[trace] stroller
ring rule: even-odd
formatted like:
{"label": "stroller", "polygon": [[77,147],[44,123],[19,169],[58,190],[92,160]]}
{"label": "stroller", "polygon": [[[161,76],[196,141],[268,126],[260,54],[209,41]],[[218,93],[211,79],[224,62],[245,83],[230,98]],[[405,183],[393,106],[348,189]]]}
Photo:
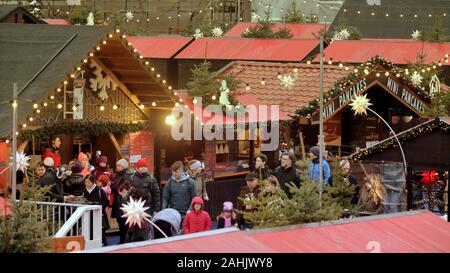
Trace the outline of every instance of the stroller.
{"label": "stroller", "polygon": [[[169,237],[175,236],[180,234],[181,216],[179,212],[171,208],[167,208],[159,212],[153,217],[152,222],[156,225]],[[152,239],[166,238],[157,228],[152,225],[150,225],[151,231],[150,230],[151,238]]]}

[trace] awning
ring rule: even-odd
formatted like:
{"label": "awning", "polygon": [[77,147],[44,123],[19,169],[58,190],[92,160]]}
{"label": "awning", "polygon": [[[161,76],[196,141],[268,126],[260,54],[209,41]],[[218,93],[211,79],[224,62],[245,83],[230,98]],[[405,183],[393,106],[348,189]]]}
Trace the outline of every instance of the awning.
{"label": "awning", "polygon": [[192,234],[145,242],[133,243],[93,250],[87,252],[128,253],[152,253],[156,252],[177,253],[253,253],[257,252],[284,253],[334,253],[338,252],[347,253],[368,253],[372,252],[393,253],[397,252],[406,253],[422,253],[426,252],[439,253],[450,253],[450,224],[439,217],[428,211],[422,210],[341,220],[292,226],[288,226],[253,232],[240,231],[235,228],[224,229]]}
{"label": "awning", "polygon": [[179,37],[128,37],[127,40],[131,42],[132,46],[138,50],[139,54],[146,58],[153,58],[170,59],[175,55],[194,39],[193,38]]}

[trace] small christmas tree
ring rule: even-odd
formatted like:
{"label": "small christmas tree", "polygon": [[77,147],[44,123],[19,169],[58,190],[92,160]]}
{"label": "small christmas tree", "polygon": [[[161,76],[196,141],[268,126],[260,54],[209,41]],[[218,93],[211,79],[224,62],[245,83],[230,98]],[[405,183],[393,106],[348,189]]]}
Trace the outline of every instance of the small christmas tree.
{"label": "small christmas tree", "polygon": [[450,37],[447,33],[447,29],[443,28],[442,16],[436,16],[434,25],[425,27],[425,28],[420,32],[424,34],[419,37],[423,41],[438,43],[448,42],[450,41]]}
{"label": "small christmas tree", "polygon": [[303,16],[297,8],[296,3],[296,1],[292,1],[291,5],[291,9],[287,11],[286,16],[285,14],[286,18],[285,21],[288,23],[298,23],[296,24],[304,23],[306,22],[304,17]]}

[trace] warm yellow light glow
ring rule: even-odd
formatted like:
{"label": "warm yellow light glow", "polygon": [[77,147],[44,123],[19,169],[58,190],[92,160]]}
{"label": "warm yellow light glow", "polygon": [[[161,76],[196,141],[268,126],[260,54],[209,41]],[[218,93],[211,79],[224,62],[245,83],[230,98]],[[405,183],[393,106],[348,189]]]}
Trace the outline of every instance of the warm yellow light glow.
{"label": "warm yellow light glow", "polygon": [[166,117],[165,120],[166,124],[170,125],[174,125],[176,121],[176,118],[172,115],[170,115]]}
{"label": "warm yellow light glow", "polygon": [[58,104],[57,107],[58,109],[62,109],[63,105],[62,104]]}
{"label": "warm yellow light glow", "polygon": [[33,108],[36,109],[38,108],[38,104],[34,103],[36,104],[33,104]]}
{"label": "warm yellow light glow", "polygon": [[113,105],[113,110],[117,110],[118,108],[118,106],[117,105]]}
{"label": "warm yellow light glow", "polygon": [[102,105],[101,107],[100,105],[100,111],[104,111],[105,109],[106,108]]}

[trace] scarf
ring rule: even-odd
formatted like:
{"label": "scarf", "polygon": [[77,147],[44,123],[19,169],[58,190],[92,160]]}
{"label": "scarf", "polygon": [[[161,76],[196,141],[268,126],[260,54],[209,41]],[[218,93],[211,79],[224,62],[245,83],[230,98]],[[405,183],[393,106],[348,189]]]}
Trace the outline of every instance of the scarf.
{"label": "scarf", "polygon": [[231,221],[231,215],[230,217],[226,218],[228,217],[224,217],[224,226],[225,228],[230,227],[232,226]]}

